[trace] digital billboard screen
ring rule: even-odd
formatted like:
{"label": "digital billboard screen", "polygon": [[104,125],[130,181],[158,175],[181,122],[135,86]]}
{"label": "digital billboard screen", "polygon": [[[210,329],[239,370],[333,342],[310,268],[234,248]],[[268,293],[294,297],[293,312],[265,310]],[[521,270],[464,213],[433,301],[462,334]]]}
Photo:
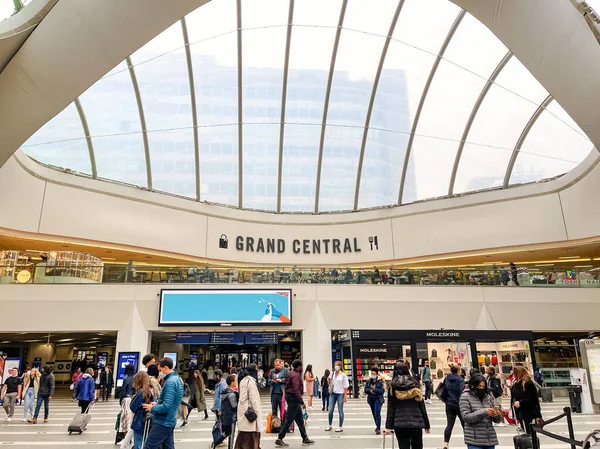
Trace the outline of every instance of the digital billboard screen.
{"label": "digital billboard screen", "polygon": [[195,290],[187,289],[183,290],[163,289],[160,296],[159,325],[164,326],[195,325],[225,326],[242,325],[262,325],[266,326],[281,325],[291,325],[292,315],[292,289],[243,289]]}

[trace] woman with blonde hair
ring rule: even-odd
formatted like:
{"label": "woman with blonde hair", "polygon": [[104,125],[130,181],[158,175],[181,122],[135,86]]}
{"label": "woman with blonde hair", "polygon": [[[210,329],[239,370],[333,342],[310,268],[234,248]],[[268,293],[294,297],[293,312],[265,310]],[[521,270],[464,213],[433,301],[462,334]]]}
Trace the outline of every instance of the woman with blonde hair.
{"label": "woman with blonde hair", "polygon": [[530,374],[526,368],[522,366],[515,366],[513,371],[514,375],[514,383],[511,392],[511,403],[514,407],[518,418],[522,423],[524,429],[530,436],[532,422],[542,418],[540,405],[537,388]]}
{"label": "woman with blonde hair", "polygon": [[23,380],[24,385],[23,386],[22,393],[24,408],[24,417],[23,422],[27,422],[29,413],[33,418],[34,410],[34,405],[37,399],[39,387],[40,377],[39,369],[33,368],[29,374]]}
{"label": "woman with blonde hair", "polygon": [[334,432],[343,432],[344,413],[343,409],[343,405],[347,400],[347,390],[349,387],[349,382],[347,377],[343,370],[341,361],[336,361],[334,364],[334,372],[330,375],[328,383],[329,383],[329,390],[330,394],[329,399],[330,405],[329,410],[328,421],[329,425],[324,430],[328,431],[332,430],[333,416],[336,405],[338,406],[339,422],[339,426]]}

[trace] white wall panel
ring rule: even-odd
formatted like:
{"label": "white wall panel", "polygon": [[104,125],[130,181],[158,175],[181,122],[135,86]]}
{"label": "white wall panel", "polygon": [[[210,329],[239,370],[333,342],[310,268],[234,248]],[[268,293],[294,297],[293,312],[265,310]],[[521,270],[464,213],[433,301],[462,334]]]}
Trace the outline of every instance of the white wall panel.
{"label": "white wall panel", "polygon": [[590,174],[568,189],[560,192],[560,197],[569,239],[577,239],[600,234],[600,208],[597,207],[598,203],[597,194],[600,190],[600,165],[597,165]]}
{"label": "white wall panel", "polygon": [[30,232],[38,232],[38,226],[40,218],[40,212],[44,194],[45,182],[33,177],[26,172],[20,169],[15,159],[10,159],[0,170],[0,227],[25,231]]}
{"label": "white wall panel", "polygon": [[455,209],[416,215],[393,219],[393,227],[396,258],[403,258],[456,252],[481,249],[567,240],[567,236],[562,217],[560,202],[557,194],[543,196]]}
{"label": "white wall panel", "polygon": [[205,252],[206,216],[175,210],[166,210],[160,206],[139,202],[135,202],[112,196],[52,184],[48,184],[39,232],[49,234],[75,237],[105,242],[111,242],[145,248],[163,250],[176,253],[203,256]]}

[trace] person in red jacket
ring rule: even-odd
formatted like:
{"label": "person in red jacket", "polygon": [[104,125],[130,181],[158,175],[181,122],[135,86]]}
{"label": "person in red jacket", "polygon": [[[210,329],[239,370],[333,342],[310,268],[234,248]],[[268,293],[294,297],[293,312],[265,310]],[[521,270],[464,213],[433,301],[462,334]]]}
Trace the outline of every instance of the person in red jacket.
{"label": "person in red jacket", "polygon": [[303,392],[302,371],[303,369],[301,360],[295,360],[292,364],[293,369],[289,371],[285,386],[285,399],[288,406],[281,432],[279,433],[278,438],[274,444],[279,447],[289,447],[289,445],[283,441],[293,422],[296,422],[302,438],[302,446],[311,445],[315,442],[309,439],[305,426],[303,412],[305,405],[302,396]]}

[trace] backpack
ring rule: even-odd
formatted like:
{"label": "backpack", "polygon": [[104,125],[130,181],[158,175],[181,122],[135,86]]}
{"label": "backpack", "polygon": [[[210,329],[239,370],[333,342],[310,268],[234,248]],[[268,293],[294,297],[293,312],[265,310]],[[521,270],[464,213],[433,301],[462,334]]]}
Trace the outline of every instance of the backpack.
{"label": "backpack", "polygon": [[189,384],[188,384],[182,380],[184,388],[183,393],[183,397],[189,397],[191,394],[191,390]]}
{"label": "backpack", "polygon": [[431,356],[431,358],[436,358],[438,357],[437,352],[437,350],[436,349],[432,349]]}
{"label": "backpack", "polygon": [[489,384],[490,390],[495,398],[501,397],[503,393],[503,388],[502,390],[501,381],[496,377],[492,377],[494,378],[490,379]]}
{"label": "backpack", "polygon": [[436,366],[436,362],[432,360],[431,359],[430,364],[431,370],[435,370],[437,365]]}
{"label": "backpack", "polygon": [[489,356],[490,355],[486,355],[484,361],[485,359],[485,365],[490,365],[491,361],[491,360]]}

